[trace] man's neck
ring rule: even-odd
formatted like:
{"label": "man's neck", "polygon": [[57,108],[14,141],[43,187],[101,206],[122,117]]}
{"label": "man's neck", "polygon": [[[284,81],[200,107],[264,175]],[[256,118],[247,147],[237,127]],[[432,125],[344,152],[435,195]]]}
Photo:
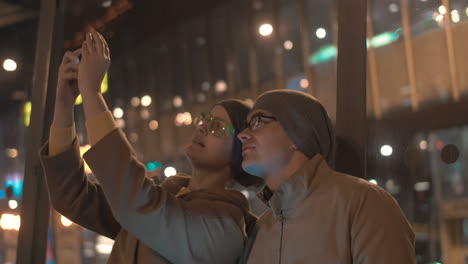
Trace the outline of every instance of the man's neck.
{"label": "man's neck", "polygon": [[276,169],[270,173],[265,177],[265,182],[269,189],[274,192],[278,189],[280,185],[287,181],[290,178],[297,172],[303,168],[309,159],[305,155],[301,154],[302,155],[294,155],[289,162],[280,168]]}

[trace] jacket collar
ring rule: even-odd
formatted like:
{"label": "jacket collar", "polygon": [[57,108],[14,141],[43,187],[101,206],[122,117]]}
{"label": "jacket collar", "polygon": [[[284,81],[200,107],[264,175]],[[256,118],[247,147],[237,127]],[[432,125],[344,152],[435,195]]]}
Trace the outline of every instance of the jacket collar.
{"label": "jacket collar", "polygon": [[292,216],[296,207],[305,199],[309,196],[309,195],[320,182],[324,178],[332,171],[323,157],[319,153],[306,163],[304,167],[290,177],[286,182],[282,183],[274,193],[266,185],[257,195],[266,205],[270,207],[275,218],[288,218]]}

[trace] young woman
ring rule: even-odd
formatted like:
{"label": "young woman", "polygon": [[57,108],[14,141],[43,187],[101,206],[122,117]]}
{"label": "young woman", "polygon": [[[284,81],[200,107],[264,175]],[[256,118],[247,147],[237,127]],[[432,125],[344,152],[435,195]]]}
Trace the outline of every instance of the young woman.
{"label": "young woman", "polygon": [[[206,116],[197,119],[191,142],[185,146],[185,152],[192,165],[192,177],[178,175],[169,178],[160,185],[145,177],[145,166],[137,160],[135,153],[124,134],[116,125],[100,92],[100,85],[110,63],[109,52],[106,41],[92,28],[80,50],[66,53],[60,67],[54,117],[49,142],[42,149],[41,158],[52,203],[56,210],[76,223],[116,240],[108,263],[236,263],[242,251],[249,227],[257,220],[250,212],[247,200],[241,193],[224,188],[230,181],[235,180],[244,185],[259,184],[258,179],[241,171],[241,144],[236,134],[241,131],[250,107],[238,100],[225,100],[215,105]],[[76,96],[82,94],[89,139],[92,146],[84,157],[100,184],[87,180],[79,153],[79,143],[75,133],[73,119],[73,107]],[[82,60],[77,59],[81,53]]]}

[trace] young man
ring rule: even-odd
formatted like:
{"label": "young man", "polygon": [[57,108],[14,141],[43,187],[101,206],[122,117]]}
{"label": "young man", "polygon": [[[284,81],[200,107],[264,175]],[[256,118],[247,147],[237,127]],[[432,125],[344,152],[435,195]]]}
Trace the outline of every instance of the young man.
{"label": "young man", "polygon": [[281,263],[368,264],[409,264],[416,263],[414,252],[414,233],[394,198],[382,189],[361,179],[334,171],[332,167],[335,143],[333,129],[325,108],[313,97],[304,93],[286,90],[276,90],[262,94],[257,100],[247,119],[249,126],[237,136],[243,143],[243,168],[248,172],[265,179],[266,186],[258,195],[271,209],[260,217],[256,238],[251,246],[246,248],[246,259],[248,263]]}

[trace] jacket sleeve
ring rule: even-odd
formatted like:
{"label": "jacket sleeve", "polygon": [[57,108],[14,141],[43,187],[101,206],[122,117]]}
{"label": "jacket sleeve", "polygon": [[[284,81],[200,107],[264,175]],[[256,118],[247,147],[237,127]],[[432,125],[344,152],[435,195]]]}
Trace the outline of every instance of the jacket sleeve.
{"label": "jacket sleeve", "polygon": [[241,254],[246,233],[242,231],[245,224],[241,209],[231,204],[218,201],[209,202],[198,199],[186,200],[176,197],[164,188],[156,184],[145,176],[146,171],[144,165],[137,161],[135,154],[121,129],[116,129],[98,142],[83,156],[97,177],[102,187],[117,220],[125,229],[169,261],[173,263],[234,263]]}
{"label": "jacket sleeve", "polygon": [[392,196],[377,186],[370,186],[364,198],[358,206],[352,222],[351,231],[351,242],[353,263],[366,264],[376,264],[374,263],[387,264],[399,263],[404,264],[416,264],[415,251],[415,236],[413,231],[396,201]]}
{"label": "jacket sleeve", "polygon": [[48,189],[50,200],[54,208],[60,213],[72,221],[88,229],[113,239],[115,239],[121,228],[113,216],[109,205],[100,186],[92,181],[88,179],[84,171],[84,164],[79,152],[79,144],[77,139],[75,138],[72,145],[59,154],[52,156],[49,155],[49,145],[47,142],[43,147],[40,153],[40,158],[44,172]]}

